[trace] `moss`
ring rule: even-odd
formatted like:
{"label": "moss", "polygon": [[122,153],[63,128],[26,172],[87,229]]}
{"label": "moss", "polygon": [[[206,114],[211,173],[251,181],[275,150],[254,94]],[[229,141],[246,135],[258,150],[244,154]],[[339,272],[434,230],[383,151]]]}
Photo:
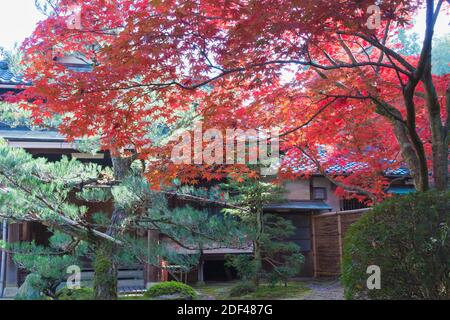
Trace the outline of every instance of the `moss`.
{"label": "moss", "polygon": [[180,296],[184,300],[189,300],[197,298],[197,294],[193,288],[185,284],[179,282],[172,281],[168,282],[159,283],[149,288],[143,296],[150,298],[155,298],[163,296],[168,296],[173,295]]}
{"label": "moss", "polygon": [[230,296],[231,291],[243,282],[216,283],[208,284],[196,287],[202,296],[210,298],[224,300],[228,299],[239,300],[257,299],[262,300],[269,299],[279,300],[286,299],[302,299],[312,291],[299,281],[289,281],[287,287],[280,285],[273,286],[267,283],[262,283],[258,289],[253,292],[243,293],[239,296]]}
{"label": "moss", "polygon": [[74,289],[64,288],[58,291],[57,294],[57,299],[60,300],[92,300],[94,296],[94,290],[90,288],[83,287],[79,289]]}
{"label": "moss", "polygon": [[257,289],[253,283],[249,282],[241,282],[243,283],[239,283],[230,289],[229,296],[232,297],[238,297],[242,296],[255,292]]}
{"label": "moss", "polygon": [[96,255],[94,263],[94,286],[96,293],[95,299],[109,299],[117,297],[117,277],[111,257],[111,247],[108,245],[100,245],[96,251]]}

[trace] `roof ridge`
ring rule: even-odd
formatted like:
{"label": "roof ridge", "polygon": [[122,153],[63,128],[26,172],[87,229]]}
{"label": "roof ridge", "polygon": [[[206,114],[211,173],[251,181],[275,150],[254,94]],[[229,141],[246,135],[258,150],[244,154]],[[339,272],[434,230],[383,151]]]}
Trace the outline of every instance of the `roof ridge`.
{"label": "roof ridge", "polygon": [[29,82],[24,80],[22,75],[13,73],[10,69],[9,67],[9,63],[7,60],[3,59],[4,60],[0,60],[0,85],[7,85],[11,86],[26,85],[30,84]]}

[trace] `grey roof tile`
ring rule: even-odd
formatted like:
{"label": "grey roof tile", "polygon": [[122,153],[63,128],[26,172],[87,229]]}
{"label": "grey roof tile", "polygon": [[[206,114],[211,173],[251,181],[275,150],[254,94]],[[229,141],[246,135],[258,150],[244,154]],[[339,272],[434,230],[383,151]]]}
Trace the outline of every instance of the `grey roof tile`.
{"label": "grey roof tile", "polygon": [[2,60],[4,61],[0,61],[0,85],[29,85],[30,83],[24,80],[22,76],[16,75],[13,74],[9,69],[9,67],[7,61]]}

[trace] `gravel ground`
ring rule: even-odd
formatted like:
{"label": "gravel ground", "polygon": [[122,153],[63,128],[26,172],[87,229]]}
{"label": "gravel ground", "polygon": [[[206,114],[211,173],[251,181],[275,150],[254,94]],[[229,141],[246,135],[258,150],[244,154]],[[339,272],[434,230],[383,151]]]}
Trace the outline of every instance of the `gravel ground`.
{"label": "gravel ground", "polygon": [[333,281],[325,281],[327,282],[315,281],[305,282],[305,285],[313,291],[306,296],[304,300],[344,300],[344,291],[338,279]]}

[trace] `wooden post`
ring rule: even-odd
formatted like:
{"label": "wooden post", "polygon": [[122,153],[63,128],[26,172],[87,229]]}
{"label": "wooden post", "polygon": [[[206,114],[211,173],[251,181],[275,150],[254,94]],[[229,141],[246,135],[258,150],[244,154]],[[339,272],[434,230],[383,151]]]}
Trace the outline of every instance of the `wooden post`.
{"label": "wooden post", "polygon": [[[5,250],[0,250],[1,255],[0,264],[0,297],[3,297],[3,293],[5,286],[6,266],[7,258],[7,254]],[[2,241],[6,243],[7,243],[8,238],[7,237],[8,226],[7,219],[3,219],[2,224]]]}
{"label": "wooden post", "polygon": [[[14,297],[17,293],[19,285],[18,269],[16,265],[13,260],[12,254],[8,253],[7,255],[5,283],[4,293],[3,293],[5,297]],[[8,243],[15,243],[20,242],[21,225],[17,223],[8,225]]]}
{"label": "wooden post", "polygon": [[315,219],[314,214],[311,215],[312,233],[312,237],[313,255],[313,262],[314,274],[314,278],[316,278],[318,277],[317,266],[317,255],[316,238],[315,223]]}
{"label": "wooden post", "polygon": [[[144,269],[144,277],[145,287],[149,287],[147,286],[152,283],[159,282],[160,278],[159,274],[160,272],[158,267],[149,264],[145,264]],[[147,247],[148,253],[147,253],[150,257],[152,245],[153,242],[158,242],[159,238],[159,233],[155,230],[148,230],[147,233]]]}
{"label": "wooden post", "polygon": [[337,224],[338,230],[338,235],[339,247],[340,265],[340,269],[342,269],[343,250],[342,232],[342,226],[341,215],[339,214],[337,214],[338,226]]}
{"label": "wooden post", "polygon": [[204,284],[204,261],[202,257],[199,262],[198,269],[198,280],[197,278],[198,284]]}

